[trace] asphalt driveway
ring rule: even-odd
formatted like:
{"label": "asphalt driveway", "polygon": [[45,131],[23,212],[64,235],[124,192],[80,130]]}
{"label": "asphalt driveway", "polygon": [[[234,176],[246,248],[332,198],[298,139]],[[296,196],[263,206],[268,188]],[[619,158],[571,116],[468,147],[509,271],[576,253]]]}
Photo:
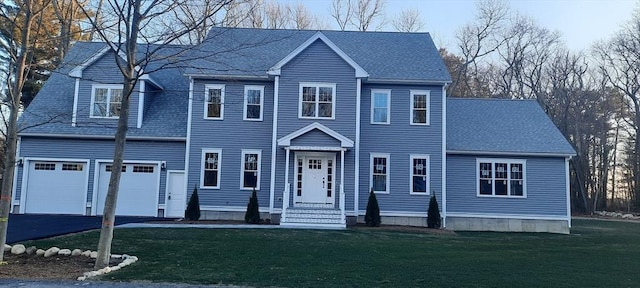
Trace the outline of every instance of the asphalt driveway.
{"label": "asphalt driveway", "polygon": [[[9,219],[9,224],[7,236],[7,243],[11,244],[23,241],[39,239],[90,230],[101,228],[102,216],[96,216],[59,215],[23,214],[10,214]],[[165,218],[145,217],[116,216],[116,225],[131,223],[139,223],[143,222],[163,220]]]}

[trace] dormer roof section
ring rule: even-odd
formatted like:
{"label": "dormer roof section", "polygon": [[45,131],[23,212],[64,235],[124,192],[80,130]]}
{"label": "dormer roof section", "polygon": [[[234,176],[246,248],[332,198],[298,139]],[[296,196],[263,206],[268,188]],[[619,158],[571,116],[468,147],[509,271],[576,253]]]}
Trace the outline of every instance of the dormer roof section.
{"label": "dormer roof section", "polygon": [[318,40],[322,41],[340,57],[352,67],[355,69],[355,74],[356,78],[365,78],[369,77],[369,73],[366,71],[334,43],[325,36],[322,32],[318,31],[312,36],[273,66],[269,69],[267,73],[274,76],[280,75],[281,71],[281,68],[289,62],[312,44]]}

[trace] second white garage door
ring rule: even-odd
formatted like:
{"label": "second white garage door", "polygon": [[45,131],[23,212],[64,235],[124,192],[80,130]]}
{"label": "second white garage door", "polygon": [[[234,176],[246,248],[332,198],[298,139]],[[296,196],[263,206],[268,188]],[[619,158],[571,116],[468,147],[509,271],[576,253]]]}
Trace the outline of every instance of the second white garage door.
{"label": "second white garage door", "polygon": [[[137,216],[157,216],[157,209],[158,205],[160,170],[157,164],[127,163],[123,166],[116,208],[116,215]],[[103,163],[99,167],[98,186],[96,214],[102,216],[108,188],[109,181],[111,174],[111,164]]]}

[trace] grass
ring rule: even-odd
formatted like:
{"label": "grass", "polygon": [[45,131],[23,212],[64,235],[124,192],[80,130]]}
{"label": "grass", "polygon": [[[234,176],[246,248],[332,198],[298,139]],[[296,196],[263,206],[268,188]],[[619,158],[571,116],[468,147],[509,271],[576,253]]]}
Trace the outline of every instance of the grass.
{"label": "grass", "polygon": [[[640,263],[640,224],[634,223],[593,220],[575,220],[571,235],[562,235],[523,233],[459,233],[455,235],[442,235],[357,229],[342,231],[288,230],[180,229],[116,229],[112,252],[137,255],[142,261],[110,275],[104,280],[169,282],[291,287],[568,287],[640,287],[640,275],[637,268]],[[60,246],[95,250],[98,240],[98,231],[27,243],[39,247]]]}

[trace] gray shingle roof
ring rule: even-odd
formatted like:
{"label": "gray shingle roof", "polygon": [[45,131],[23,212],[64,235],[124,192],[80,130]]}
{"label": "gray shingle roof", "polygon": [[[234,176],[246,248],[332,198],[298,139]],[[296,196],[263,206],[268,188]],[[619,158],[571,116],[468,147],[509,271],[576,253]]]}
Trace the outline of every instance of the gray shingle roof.
{"label": "gray shingle roof", "polygon": [[447,98],[447,150],[463,152],[484,152],[526,154],[575,155],[574,150],[536,101],[527,100],[481,99],[463,98]]}
{"label": "gray shingle roof", "polygon": [[[105,43],[89,42],[77,42],[71,49],[58,69],[53,73],[29,106],[23,113],[20,119],[20,126],[24,129],[20,134],[54,134],[96,136],[114,136],[116,127],[101,125],[79,120],[77,127],[71,125],[75,85],[75,79],[68,75],[69,71],[93,56],[101,49],[105,47]],[[184,70],[178,67],[164,67],[156,71],[153,66],[162,64],[157,62],[150,65],[148,71],[155,70],[150,75],[154,80],[162,84],[164,89],[160,93],[154,94],[149,108],[145,112],[142,128],[129,128],[128,137],[186,137],[186,131],[188,100],[188,79],[183,76]],[[167,50],[180,48],[171,45]]]}
{"label": "gray shingle roof", "polygon": [[[450,76],[429,34],[423,33],[373,32],[340,31],[320,31],[360,66],[369,73],[370,79],[391,80],[410,80],[446,82],[450,81]],[[319,31],[309,30],[281,30],[234,28],[214,28],[209,33],[208,39],[194,49],[188,57],[194,59],[185,73],[195,75],[225,75],[266,76],[268,70]]]}

